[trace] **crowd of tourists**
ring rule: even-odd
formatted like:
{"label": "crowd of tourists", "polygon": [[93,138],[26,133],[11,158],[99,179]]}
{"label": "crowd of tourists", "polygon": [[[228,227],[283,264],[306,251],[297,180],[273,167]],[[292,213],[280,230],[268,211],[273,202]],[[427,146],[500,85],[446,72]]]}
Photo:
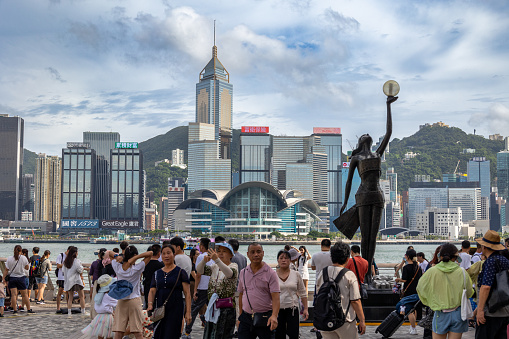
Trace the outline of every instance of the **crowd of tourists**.
{"label": "crowd of tourists", "polygon": [[[191,338],[194,322],[198,316],[204,329],[202,338],[300,338],[300,322],[308,319],[309,265],[315,272],[313,332],[320,338],[356,338],[367,330],[362,300],[368,298],[365,281],[377,272],[377,267],[362,258],[359,246],[338,242],[333,245],[329,239],[321,241],[321,251],[311,255],[305,246],[295,247],[287,245],[278,252],[275,271],[264,260],[265,252],[261,243],[253,242],[247,248],[247,258],[239,252],[239,241],[218,236],[214,239],[202,238],[196,248],[185,254],[186,243],[179,237],[149,247],[145,253],[139,253],[137,247],[124,241],[118,249],[101,249],[96,252],[97,259],[86,269],[78,258],[78,250],[74,245],[56,256],[57,297],[56,301],[57,313],[65,313],[72,318],[72,300],[80,301],[79,313],[91,316],[92,322],[81,331],[91,338],[122,338],[126,335],[136,338]],[[470,242],[463,240],[461,252],[450,242],[439,246],[430,260],[410,246],[395,271],[397,289],[402,299],[395,307],[410,320],[410,334],[418,335],[416,305],[420,301],[426,309],[418,325],[424,328],[423,338],[459,338],[471,326],[476,327],[476,338],[507,338],[509,322],[509,304],[496,299],[509,289],[501,274],[509,269],[509,256],[497,232],[489,231],[478,240],[475,253],[470,252]],[[12,255],[6,261],[6,270],[0,278],[0,314],[3,317],[5,294],[11,295],[9,311],[33,313],[30,303],[44,304],[44,292],[52,267],[48,250],[41,257],[39,247],[33,247],[31,256],[17,244]],[[85,309],[85,269],[91,280],[89,313]],[[35,300],[30,299],[33,289]],[[61,307],[65,299],[67,308]]]}

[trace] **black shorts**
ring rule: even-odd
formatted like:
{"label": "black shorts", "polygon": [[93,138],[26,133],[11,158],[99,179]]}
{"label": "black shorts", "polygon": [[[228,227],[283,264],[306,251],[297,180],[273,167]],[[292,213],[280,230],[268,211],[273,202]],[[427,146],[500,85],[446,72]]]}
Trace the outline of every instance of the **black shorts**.
{"label": "black shorts", "polygon": [[38,289],[38,285],[34,276],[30,276],[29,279],[29,283],[28,290],[36,290]]}
{"label": "black shorts", "polygon": [[63,289],[64,287],[64,280],[57,280],[57,285],[58,287]]}
{"label": "black shorts", "polygon": [[15,288],[20,291],[25,290],[27,289],[26,282],[26,277],[13,277],[11,276],[8,283],[8,288],[11,289]]}

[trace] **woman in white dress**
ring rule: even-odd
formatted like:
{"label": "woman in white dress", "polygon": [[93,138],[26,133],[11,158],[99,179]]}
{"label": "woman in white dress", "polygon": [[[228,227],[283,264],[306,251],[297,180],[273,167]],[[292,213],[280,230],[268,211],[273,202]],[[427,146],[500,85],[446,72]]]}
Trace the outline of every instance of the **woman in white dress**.
{"label": "woman in white dress", "polygon": [[308,266],[308,262],[311,258],[311,256],[305,246],[301,245],[303,246],[298,247],[301,254],[298,260],[298,271],[300,274],[303,280],[306,290],[306,296],[308,292],[309,271]]}
{"label": "woman in white dress", "polygon": [[62,268],[64,276],[64,291],[68,292],[68,298],[67,302],[68,310],[68,317],[71,317],[71,313],[72,303],[74,292],[77,292],[80,300],[81,313],[85,313],[85,306],[84,283],[81,275],[84,270],[80,260],[76,258],[78,254],[78,249],[73,246],[69,251],[63,264]]}

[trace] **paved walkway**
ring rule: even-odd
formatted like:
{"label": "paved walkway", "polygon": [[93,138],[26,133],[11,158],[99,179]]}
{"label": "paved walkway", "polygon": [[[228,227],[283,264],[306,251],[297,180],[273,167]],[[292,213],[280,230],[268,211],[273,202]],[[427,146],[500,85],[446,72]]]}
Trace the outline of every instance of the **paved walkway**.
{"label": "paved walkway", "polygon": [[[23,338],[32,339],[45,339],[49,338],[56,339],[85,339],[80,330],[88,325],[90,321],[90,317],[79,314],[72,315],[72,318],[68,318],[67,315],[55,314],[56,307],[54,302],[49,302],[45,305],[34,305],[32,306],[36,314],[28,315],[24,312],[18,312],[18,315],[14,315],[10,312],[6,312],[4,318],[0,318],[0,338],[5,339]],[[412,336],[408,334],[409,326],[404,324],[395,334],[392,338],[397,339],[422,338],[423,329],[418,327],[418,336]],[[380,334],[375,333],[377,325],[369,325],[366,334],[360,337],[360,339],[383,338]],[[301,326],[301,339],[308,339],[316,338],[315,334],[310,332],[311,327],[307,326]],[[192,337],[198,339],[203,337],[203,329],[197,320],[193,329]],[[474,330],[470,328],[469,332],[464,334],[463,338],[470,339],[474,339]]]}

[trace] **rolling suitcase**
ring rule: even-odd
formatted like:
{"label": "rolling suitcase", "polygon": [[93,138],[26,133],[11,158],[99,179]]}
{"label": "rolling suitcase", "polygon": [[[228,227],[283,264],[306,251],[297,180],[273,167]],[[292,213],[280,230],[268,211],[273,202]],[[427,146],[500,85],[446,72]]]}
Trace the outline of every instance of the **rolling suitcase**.
{"label": "rolling suitcase", "polygon": [[417,306],[421,304],[419,300],[410,311],[404,316],[400,314],[395,310],[391,312],[377,328],[374,333],[378,333],[382,334],[383,338],[390,338],[399,328],[404,322],[409,314],[413,312],[417,307]]}

